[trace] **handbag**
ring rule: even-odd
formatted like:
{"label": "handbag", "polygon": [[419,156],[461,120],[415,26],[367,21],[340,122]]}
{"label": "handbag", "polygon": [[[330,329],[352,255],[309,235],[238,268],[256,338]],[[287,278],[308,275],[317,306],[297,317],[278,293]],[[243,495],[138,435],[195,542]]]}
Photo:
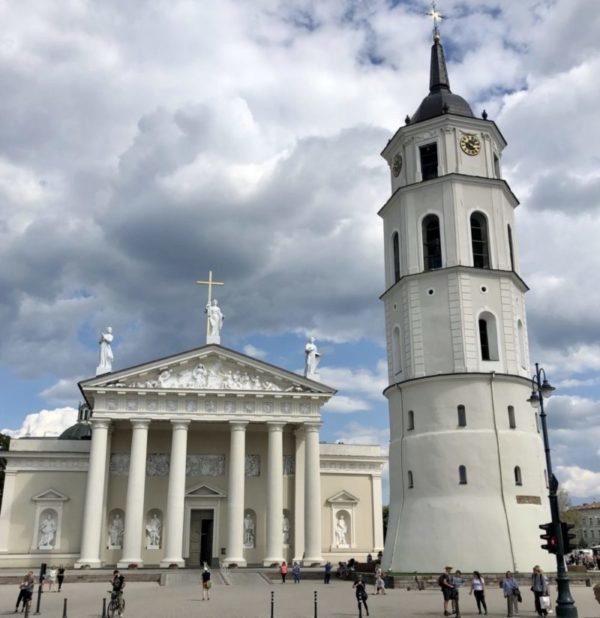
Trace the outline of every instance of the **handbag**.
{"label": "handbag", "polygon": [[550,609],[551,604],[549,596],[540,596],[540,606],[541,608],[546,610]]}

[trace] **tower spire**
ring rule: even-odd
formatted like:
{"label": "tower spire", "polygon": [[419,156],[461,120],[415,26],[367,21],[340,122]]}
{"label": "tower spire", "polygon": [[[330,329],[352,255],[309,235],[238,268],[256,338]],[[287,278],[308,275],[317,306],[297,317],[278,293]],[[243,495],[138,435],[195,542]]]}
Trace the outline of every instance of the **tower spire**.
{"label": "tower spire", "polygon": [[444,17],[437,9],[435,0],[432,0],[432,8],[427,14],[433,21],[433,43],[431,51],[430,74],[430,93],[438,92],[442,88],[450,90],[449,80],[448,75],[443,48],[438,24]]}

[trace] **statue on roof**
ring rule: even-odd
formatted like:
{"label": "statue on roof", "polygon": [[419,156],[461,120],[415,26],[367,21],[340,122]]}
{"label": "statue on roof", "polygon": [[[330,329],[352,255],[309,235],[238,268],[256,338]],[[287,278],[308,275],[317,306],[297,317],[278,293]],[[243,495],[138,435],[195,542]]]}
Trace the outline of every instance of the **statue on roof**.
{"label": "statue on roof", "polygon": [[310,379],[316,380],[320,379],[317,373],[317,368],[320,361],[320,354],[315,343],[315,339],[312,335],[308,340],[308,341],[305,347],[305,367],[304,376]]}
{"label": "statue on roof", "polygon": [[217,299],[213,299],[211,303],[207,303],[205,310],[207,314],[207,344],[213,343],[220,344],[220,334],[224,320],[224,316],[218,304]]}
{"label": "statue on roof", "polygon": [[114,358],[111,346],[113,340],[112,327],[109,326],[101,335],[99,343],[100,347],[100,361],[98,366],[96,369],[96,376],[112,372],[112,363]]}

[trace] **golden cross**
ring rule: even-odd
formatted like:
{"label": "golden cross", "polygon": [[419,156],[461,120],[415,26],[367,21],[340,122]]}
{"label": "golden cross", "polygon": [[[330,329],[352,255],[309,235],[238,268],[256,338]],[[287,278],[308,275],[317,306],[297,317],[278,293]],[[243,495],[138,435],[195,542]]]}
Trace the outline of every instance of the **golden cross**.
{"label": "golden cross", "polygon": [[438,21],[439,23],[445,17],[437,11],[436,4],[435,0],[432,0],[432,7],[430,11],[426,15],[432,18],[434,26],[434,36],[439,36]]}
{"label": "golden cross", "polygon": [[[208,298],[207,305],[210,306],[212,301],[212,286],[217,285],[224,285],[224,282],[213,281],[212,276],[212,271],[209,271],[208,281],[196,281],[196,284],[203,284],[208,286]],[[208,332],[208,324],[209,318],[207,313],[207,334]]]}

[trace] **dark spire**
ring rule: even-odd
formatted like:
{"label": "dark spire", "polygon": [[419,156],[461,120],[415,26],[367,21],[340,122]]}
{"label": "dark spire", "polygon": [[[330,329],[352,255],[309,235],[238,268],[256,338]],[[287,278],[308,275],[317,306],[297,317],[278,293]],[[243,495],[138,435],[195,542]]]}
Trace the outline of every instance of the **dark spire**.
{"label": "dark spire", "polygon": [[434,35],[434,43],[431,49],[430,78],[430,93],[437,92],[441,89],[445,89],[450,90],[449,78],[445,60],[443,47],[441,44],[439,35]]}

